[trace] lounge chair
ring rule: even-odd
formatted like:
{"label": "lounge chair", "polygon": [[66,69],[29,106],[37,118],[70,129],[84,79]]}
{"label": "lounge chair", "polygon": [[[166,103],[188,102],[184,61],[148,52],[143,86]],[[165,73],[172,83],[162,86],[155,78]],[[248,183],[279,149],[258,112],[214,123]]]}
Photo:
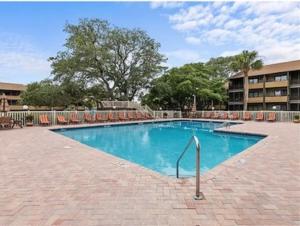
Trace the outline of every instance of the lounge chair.
{"label": "lounge chair", "polygon": [[57,123],[59,124],[63,124],[64,125],[68,124],[68,122],[63,115],[58,115],[57,118]]}
{"label": "lounge chair", "polygon": [[153,119],[153,116],[150,115],[152,114],[146,113],[145,115],[146,119]]}
{"label": "lounge chair", "polygon": [[126,121],[128,118],[125,116],[125,112],[119,112],[118,115],[120,121]]}
{"label": "lounge chair", "polygon": [[272,112],[268,113],[267,121],[271,122],[275,122],[276,120],[276,113],[275,112]]}
{"label": "lounge chair", "polygon": [[135,116],[134,112],[128,112],[127,116],[128,114],[128,119],[131,120],[135,120]]}
{"label": "lounge chair", "polygon": [[263,121],[264,120],[264,116],[263,112],[258,112],[256,115],[256,121]]}
{"label": "lounge chair", "polygon": [[239,119],[239,115],[238,112],[234,112],[230,115],[230,119],[233,120],[238,120]]}
{"label": "lounge chair", "polygon": [[114,113],[110,112],[109,114],[108,112],[108,120],[112,122],[114,122],[118,121],[118,118],[116,117]]}
{"label": "lounge chair", "polygon": [[47,115],[40,115],[39,118],[40,125],[45,126],[49,126],[50,124],[50,122]]}
{"label": "lounge chair", "polygon": [[88,123],[94,123],[95,121],[92,116],[92,115],[88,113],[84,113],[84,121]]}
{"label": "lounge chair", "polygon": [[11,117],[7,116],[2,116],[4,117],[0,117],[0,128],[13,128],[13,121]]}
{"label": "lounge chair", "polygon": [[139,120],[144,120],[145,118],[141,112],[137,112],[136,115],[136,119]]}
{"label": "lounge chair", "polygon": [[108,119],[107,118],[105,119],[104,115],[103,115],[100,113],[96,113],[95,120],[97,122],[104,122]]}
{"label": "lounge chair", "polygon": [[220,116],[219,113],[212,113],[212,114],[211,118],[214,119],[219,119]]}
{"label": "lounge chair", "polygon": [[205,112],[204,114],[204,118],[208,119],[211,118],[211,112]]}
{"label": "lounge chair", "polygon": [[81,123],[80,122],[79,118],[78,120],[78,115],[74,113],[73,112],[70,116],[70,123],[75,124]]}
{"label": "lounge chair", "polygon": [[244,121],[251,120],[252,116],[250,112],[245,112],[243,116],[243,119]]}
{"label": "lounge chair", "polygon": [[228,113],[226,112],[224,112],[222,116],[219,118],[224,120],[228,119]]}

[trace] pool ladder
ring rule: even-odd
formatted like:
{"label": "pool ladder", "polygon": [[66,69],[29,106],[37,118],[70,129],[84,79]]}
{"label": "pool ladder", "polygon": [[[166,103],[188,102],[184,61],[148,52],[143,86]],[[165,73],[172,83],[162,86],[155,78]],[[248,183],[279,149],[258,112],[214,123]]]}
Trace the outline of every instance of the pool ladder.
{"label": "pool ladder", "polygon": [[220,128],[225,127],[226,129],[229,128],[230,130],[231,123],[228,121],[226,121],[222,123],[218,128]]}
{"label": "pool ladder", "polygon": [[180,161],[192,143],[194,142],[196,146],[196,193],[194,197],[195,200],[200,200],[204,199],[204,196],[202,192],[200,192],[200,145],[199,141],[197,137],[193,135],[186,146],[181,154],[178,159],[176,165],[176,177],[179,178],[179,165]]}

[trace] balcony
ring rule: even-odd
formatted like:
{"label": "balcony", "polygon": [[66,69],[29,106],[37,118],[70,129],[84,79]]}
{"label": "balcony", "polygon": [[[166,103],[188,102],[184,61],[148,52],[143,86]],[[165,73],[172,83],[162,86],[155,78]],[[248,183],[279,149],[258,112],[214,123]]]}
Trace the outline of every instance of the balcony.
{"label": "balcony", "polygon": [[6,95],[7,100],[19,100],[22,98],[20,96],[8,95]]}
{"label": "balcony", "polygon": [[300,96],[295,96],[291,95],[289,101],[291,103],[300,103]]}
{"label": "balcony", "polygon": [[250,88],[248,89],[262,89],[263,87],[263,83],[249,83],[248,87]]}
{"label": "balcony", "polygon": [[288,85],[288,81],[272,81],[270,82],[266,82],[265,84],[265,88],[272,88],[283,87],[287,87]]}
{"label": "balcony", "polygon": [[287,96],[269,96],[265,97],[265,102],[268,103],[274,103],[287,102],[288,99]]}
{"label": "balcony", "polygon": [[228,91],[231,92],[243,92],[243,86],[230,86]]}
{"label": "balcony", "polygon": [[290,83],[290,88],[300,88],[300,80],[291,80]]}
{"label": "balcony", "polygon": [[228,104],[231,105],[243,105],[243,100],[241,99],[235,99],[231,98],[233,99],[229,99]]}
{"label": "balcony", "polygon": [[263,103],[263,97],[248,97],[248,103]]}

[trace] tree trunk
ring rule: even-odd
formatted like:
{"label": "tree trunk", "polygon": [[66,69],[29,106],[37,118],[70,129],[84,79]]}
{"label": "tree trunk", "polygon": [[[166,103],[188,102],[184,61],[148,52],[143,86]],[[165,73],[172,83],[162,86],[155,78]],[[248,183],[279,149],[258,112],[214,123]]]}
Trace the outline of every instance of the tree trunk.
{"label": "tree trunk", "polygon": [[244,72],[244,109],[243,107],[244,111],[247,111],[248,97],[249,86],[248,83],[249,83],[248,80],[248,72]]}

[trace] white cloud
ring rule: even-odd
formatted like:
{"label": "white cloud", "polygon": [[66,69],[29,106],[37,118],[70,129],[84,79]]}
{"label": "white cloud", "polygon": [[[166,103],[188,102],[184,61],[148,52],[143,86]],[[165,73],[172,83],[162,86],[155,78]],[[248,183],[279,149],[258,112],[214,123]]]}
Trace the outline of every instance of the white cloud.
{"label": "white cloud", "polygon": [[152,1],[154,2],[150,2],[150,6],[152,9],[161,8],[176,8],[180,7],[184,5],[184,3],[182,2],[174,1],[176,2],[168,1]]}
{"label": "white cloud", "polygon": [[207,53],[211,47],[221,55],[232,53],[236,54],[236,51],[244,49],[257,50],[265,58],[266,62],[270,62],[282,60],[291,60],[300,58],[300,53],[299,49],[300,41],[300,2],[258,2],[224,2],[202,3],[180,9],[174,14],[169,16],[169,20],[175,30],[184,33],[186,42],[193,44],[201,44],[205,46]]}
{"label": "white cloud", "polygon": [[187,43],[195,45],[199,45],[201,42],[201,40],[199,38],[191,36],[187,37],[186,36],[185,40]]}
{"label": "white cloud", "polygon": [[0,33],[0,69],[1,79],[7,81],[16,81],[27,82],[44,79],[50,75],[50,64],[47,60],[48,57],[43,53],[39,51],[24,37],[19,37],[18,35],[5,33]]}
{"label": "white cloud", "polygon": [[193,50],[185,49],[179,49],[177,50],[164,52],[165,56],[166,55],[169,60],[168,61],[168,66],[171,67],[176,66],[180,66],[184,64],[189,63],[203,61],[203,60],[200,55],[199,52]]}

